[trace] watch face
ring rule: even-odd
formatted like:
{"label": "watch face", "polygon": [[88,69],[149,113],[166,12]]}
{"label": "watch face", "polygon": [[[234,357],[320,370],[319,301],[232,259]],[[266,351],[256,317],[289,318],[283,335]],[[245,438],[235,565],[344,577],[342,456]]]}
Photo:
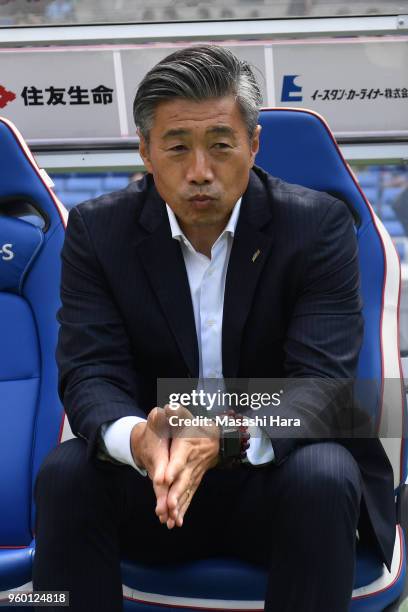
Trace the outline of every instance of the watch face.
{"label": "watch face", "polygon": [[240,466],[246,458],[246,452],[249,446],[249,434],[246,427],[239,426],[233,423],[220,425],[219,466],[224,467]]}
{"label": "watch face", "polygon": [[224,426],[222,432],[224,436],[228,436],[233,437],[231,436],[236,435],[239,439],[239,429],[235,426],[231,426]]}
{"label": "watch face", "polygon": [[222,442],[221,446],[222,450],[221,454],[223,459],[234,458],[239,458],[241,450],[241,437],[238,428],[224,428],[222,434]]}

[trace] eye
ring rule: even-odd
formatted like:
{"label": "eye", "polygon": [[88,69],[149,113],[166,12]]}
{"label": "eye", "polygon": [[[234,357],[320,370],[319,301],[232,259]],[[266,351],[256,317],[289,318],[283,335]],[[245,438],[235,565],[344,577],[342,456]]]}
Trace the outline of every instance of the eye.
{"label": "eye", "polygon": [[169,148],[168,150],[172,152],[183,152],[187,150],[187,149],[186,145],[180,144],[178,145],[176,145]]}
{"label": "eye", "polygon": [[231,148],[231,147],[228,143],[222,142],[218,142],[218,143],[213,144],[214,148],[221,150],[225,150]]}

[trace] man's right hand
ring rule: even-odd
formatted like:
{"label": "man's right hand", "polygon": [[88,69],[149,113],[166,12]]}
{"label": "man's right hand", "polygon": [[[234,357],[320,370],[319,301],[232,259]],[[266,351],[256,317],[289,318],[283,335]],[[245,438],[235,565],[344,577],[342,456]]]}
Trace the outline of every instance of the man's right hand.
{"label": "man's right hand", "polygon": [[162,408],[154,407],[149,414],[146,422],[139,423],[133,427],[131,434],[131,448],[133,457],[136,464],[140,467],[146,469],[149,476],[152,481],[157,501],[156,508],[156,512],[161,523],[166,523],[168,519],[167,496],[169,488],[164,479],[165,473],[169,460],[170,439],[168,421],[165,412]]}

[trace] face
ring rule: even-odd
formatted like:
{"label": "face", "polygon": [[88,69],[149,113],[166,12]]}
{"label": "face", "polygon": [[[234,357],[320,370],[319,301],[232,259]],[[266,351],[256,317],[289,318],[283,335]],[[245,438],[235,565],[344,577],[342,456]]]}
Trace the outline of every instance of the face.
{"label": "face", "polygon": [[141,135],[140,152],[148,172],[152,172],[157,190],[175,213],[183,230],[212,226],[222,231],[236,202],[246,189],[249,179],[249,174],[259,147],[260,125],[250,141],[247,129],[236,101],[232,96],[196,102],[177,98],[161,103],[157,106],[148,145]]}

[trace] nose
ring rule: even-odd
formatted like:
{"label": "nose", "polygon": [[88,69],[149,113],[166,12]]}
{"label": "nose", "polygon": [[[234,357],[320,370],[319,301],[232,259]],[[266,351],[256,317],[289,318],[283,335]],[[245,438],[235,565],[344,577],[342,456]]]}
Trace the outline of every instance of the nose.
{"label": "nose", "polygon": [[214,178],[210,160],[206,151],[200,150],[194,150],[189,157],[189,159],[186,178],[188,182],[197,185],[201,185],[211,183]]}

